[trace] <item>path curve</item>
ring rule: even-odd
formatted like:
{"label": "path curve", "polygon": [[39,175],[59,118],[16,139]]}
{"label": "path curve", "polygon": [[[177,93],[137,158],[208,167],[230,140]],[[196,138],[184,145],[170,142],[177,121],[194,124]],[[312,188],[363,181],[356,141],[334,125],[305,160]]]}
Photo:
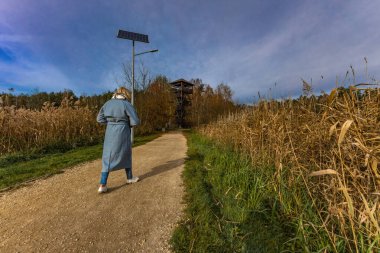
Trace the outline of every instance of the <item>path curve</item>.
{"label": "path curve", "polygon": [[101,166],[101,159],[78,166],[43,180],[36,181],[25,187],[3,193],[0,197],[0,252],[169,252],[168,242],[175,225],[180,219],[183,207],[182,201],[183,189],[181,175],[187,148],[185,138],[181,132],[167,133],[147,144],[133,148],[133,162],[134,174],[142,178],[141,182],[131,185],[126,185],[125,171],[112,172],[109,177],[109,192],[105,194],[98,194],[97,190]]}

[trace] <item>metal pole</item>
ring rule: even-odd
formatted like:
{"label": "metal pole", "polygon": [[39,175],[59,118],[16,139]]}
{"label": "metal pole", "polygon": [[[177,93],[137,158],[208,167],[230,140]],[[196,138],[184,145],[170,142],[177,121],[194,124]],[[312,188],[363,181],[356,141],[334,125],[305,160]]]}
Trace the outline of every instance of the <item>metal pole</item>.
{"label": "metal pole", "polygon": [[[132,88],[131,103],[134,107],[134,95],[135,83],[134,72],[135,54],[135,42],[133,39],[132,44]],[[133,145],[134,139],[134,129],[132,126],[131,131],[131,142]]]}

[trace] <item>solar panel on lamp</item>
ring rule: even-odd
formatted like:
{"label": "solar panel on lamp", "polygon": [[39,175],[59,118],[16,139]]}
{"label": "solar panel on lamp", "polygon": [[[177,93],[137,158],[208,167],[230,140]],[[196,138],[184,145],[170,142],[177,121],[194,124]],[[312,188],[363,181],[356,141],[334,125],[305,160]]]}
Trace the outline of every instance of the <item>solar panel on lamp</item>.
{"label": "solar panel on lamp", "polygon": [[119,31],[117,37],[118,38],[126,39],[136,41],[147,43],[149,43],[148,36],[148,35],[141,34],[137,33],[131,32],[120,30]]}

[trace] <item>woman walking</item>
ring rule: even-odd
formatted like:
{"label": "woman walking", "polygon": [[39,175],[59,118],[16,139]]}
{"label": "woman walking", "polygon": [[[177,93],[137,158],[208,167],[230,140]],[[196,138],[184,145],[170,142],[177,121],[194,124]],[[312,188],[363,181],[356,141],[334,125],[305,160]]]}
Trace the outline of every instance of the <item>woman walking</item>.
{"label": "woman walking", "polygon": [[107,191],[107,185],[106,187],[109,172],[118,170],[125,169],[127,177],[127,183],[135,183],[140,179],[132,175],[132,156],[131,133],[131,127],[135,126],[139,124],[139,119],[133,106],[129,101],[130,99],[130,91],[123,87],[119,87],[116,91],[111,100],[107,101],[100,110],[97,118],[97,122],[107,125],[106,130],[103,148],[101,177],[100,184],[98,191],[99,193],[103,193]]}

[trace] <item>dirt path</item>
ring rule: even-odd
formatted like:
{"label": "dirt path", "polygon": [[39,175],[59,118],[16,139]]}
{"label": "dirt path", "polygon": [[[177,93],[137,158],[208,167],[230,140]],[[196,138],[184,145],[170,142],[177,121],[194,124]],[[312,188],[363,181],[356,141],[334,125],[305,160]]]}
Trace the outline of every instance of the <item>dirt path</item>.
{"label": "dirt path", "polygon": [[182,208],[182,184],[180,176],[183,166],[186,150],[186,140],[182,133],[169,133],[151,142],[133,149],[133,162],[134,174],[140,177],[141,182],[131,185],[126,185],[125,171],[112,172],[109,177],[109,192],[105,194],[98,194],[97,190],[101,166],[101,160],[94,161],[68,170],[64,173],[55,175],[47,179],[37,181],[28,186],[2,194],[0,198],[0,252],[169,252],[168,241],[175,224],[180,219]]}

